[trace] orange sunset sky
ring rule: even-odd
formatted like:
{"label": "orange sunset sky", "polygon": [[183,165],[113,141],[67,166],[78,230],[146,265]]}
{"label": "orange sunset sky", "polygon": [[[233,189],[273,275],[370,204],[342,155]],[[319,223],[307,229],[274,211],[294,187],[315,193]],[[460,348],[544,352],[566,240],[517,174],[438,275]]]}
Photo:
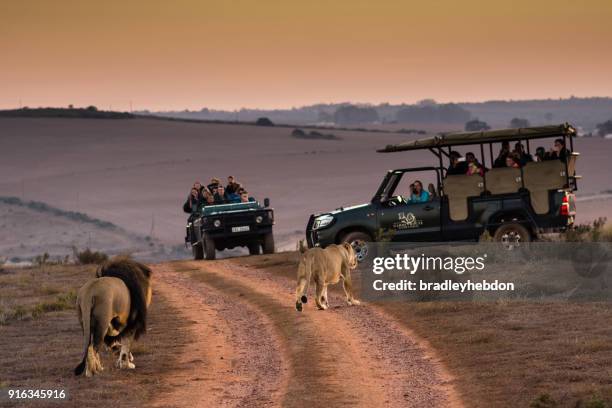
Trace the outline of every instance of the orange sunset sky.
{"label": "orange sunset sky", "polygon": [[220,0],[128,1],[0,0],[0,107],[94,105],[104,109],[128,110],[131,100],[135,109],[180,109],[260,107],[265,108],[291,107],[321,102],[414,102],[427,97],[442,101],[476,101],[494,99],[552,98],[574,96],[612,96],[612,0],[563,1],[499,1],[485,0],[463,1],[346,1],[342,0],[314,1]]}

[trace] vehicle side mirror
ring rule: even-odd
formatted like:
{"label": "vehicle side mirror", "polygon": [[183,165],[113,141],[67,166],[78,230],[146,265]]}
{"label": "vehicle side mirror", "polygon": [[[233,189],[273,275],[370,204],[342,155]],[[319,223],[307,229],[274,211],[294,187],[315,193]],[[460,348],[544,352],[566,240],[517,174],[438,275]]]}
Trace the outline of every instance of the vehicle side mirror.
{"label": "vehicle side mirror", "polygon": [[264,207],[269,207],[270,205],[270,200],[269,198],[265,198],[264,201]]}

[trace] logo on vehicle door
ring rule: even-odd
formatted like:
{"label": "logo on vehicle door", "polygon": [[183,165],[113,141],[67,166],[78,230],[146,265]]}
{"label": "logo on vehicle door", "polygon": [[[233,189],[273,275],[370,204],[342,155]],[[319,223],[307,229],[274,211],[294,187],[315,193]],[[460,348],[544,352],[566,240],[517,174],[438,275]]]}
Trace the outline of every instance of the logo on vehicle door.
{"label": "logo on vehicle door", "polygon": [[423,221],[417,219],[413,213],[408,213],[400,212],[398,215],[399,221],[394,223],[394,229],[402,229],[417,228],[422,225]]}

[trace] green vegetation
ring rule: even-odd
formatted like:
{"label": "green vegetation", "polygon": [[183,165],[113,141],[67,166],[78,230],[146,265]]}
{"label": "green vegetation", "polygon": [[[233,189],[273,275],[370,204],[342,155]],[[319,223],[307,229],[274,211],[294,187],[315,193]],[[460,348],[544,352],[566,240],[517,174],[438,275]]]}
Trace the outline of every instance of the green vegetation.
{"label": "green vegetation", "polygon": [[373,123],[379,121],[379,116],[377,111],[375,108],[368,106],[346,105],[338,108],[334,114],[334,123],[341,125],[351,125],[363,123]]}
{"label": "green vegetation", "polygon": [[304,139],[308,139],[331,140],[341,140],[343,139],[333,134],[324,134],[317,131],[311,131],[308,133],[301,129],[296,128],[292,131],[291,136],[295,138]]}
{"label": "green vegetation", "polygon": [[565,235],[565,241],[570,242],[612,242],[612,225],[606,225],[607,221],[606,217],[601,217],[590,223],[577,225],[572,229],[567,231]]}
{"label": "green vegetation", "polygon": [[487,123],[476,118],[465,123],[465,130],[468,131],[485,131],[491,129],[491,128]]}
{"label": "green vegetation", "polygon": [[8,324],[15,321],[40,318],[46,313],[60,311],[75,309],[76,299],[76,292],[72,290],[64,294],[57,296],[53,301],[42,301],[32,306],[17,305],[10,309],[5,309],[0,306],[0,326]]}
{"label": "green vegetation", "polygon": [[108,260],[108,255],[102,252],[97,251],[93,251],[88,248],[82,251],[78,251],[77,247],[73,247],[73,252],[76,263],[83,265],[89,265],[93,264],[100,265]]}
{"label": "green vegetation", "polygon": [[37,318],[47,313],[57,311],[69,310],[74,308],[76,303],[76,292],[72,291],[59,296],[53,301],[40,302],[33,306],[30,312],[32,318]]}
{"label": "green vegetation", "polygon": [[257,119],[255,123],[256,126],[274,126],[274,124],[269,118],[265,117],[261,117]]}
{"label": "green vegetation", "polygon": [[599,135],[603,137],[607,135],[612,134],[612,120],[608,120],[608,121],[598,124],[597,125],[597,131]]}
{"label": "green vegetation", "polygon": [[515,117],[510,121],[509,126],[511,128],[522,128],[529,127],[531,126],[529,120],[522,118],[517,118]]}

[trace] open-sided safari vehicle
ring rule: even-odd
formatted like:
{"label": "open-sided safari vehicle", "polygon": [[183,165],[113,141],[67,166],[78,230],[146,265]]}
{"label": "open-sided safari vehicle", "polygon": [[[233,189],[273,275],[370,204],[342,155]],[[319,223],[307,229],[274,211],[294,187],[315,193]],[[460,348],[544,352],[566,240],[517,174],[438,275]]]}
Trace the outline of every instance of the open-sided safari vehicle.
{"label": "open-sided safari vehicle", "polygon": [[263,206],[256,202],[209,205],[202,207],[199,212],[191,216],[186,227],[185,243],[191,246],[194,258],[197,260],[205,258],[209,260],[215,259],[216,250],[231,249],[238,246],[244,246],[249,249],[249,253],[253,255],[261,253],[260,249],[266,254],[274,253],[274,242],[273,233],[274,215],[268,199],[266,198]]}
{"label": "open-sided safari vehicle", "polygon": [[[306,234],[309,247],[318,246],[324,247],[332,243],[351,242],[361,260],[366,255],[368,242],[380,240],[383,233],[385,240],[412,242],[477,240],[486,230],[497,241],[515,244],[535,239],[543,232],[562,232],[573,224],[575,214],[574,191],[578,188],[575,167],[578,153],[573,152],[573,139],[576,135],[575,129],[568,124],[552,126],[443,134],[433,137],[389,146],[377,151],[383,153],[429,150],[436,157],[433,166],[391,170],[386,175],[370,203],[311,215],[307,225]],[[531,152],[530,140],[545,139],[562,139],[570,149],[564,160],[558,159],[527,163],[519,168],[507,167],[491,168],[493,161],[493,144],[506,141],[526,143],[526,152]],[[453,146],[479,145],[480,164],[488,169],[482,175],[448,175],[444,162],[449,162]],[[429,171],[436,185],[435,196],[427,202],[407,202],[400,194],[398,187],[403,178],[416,174]]]}

